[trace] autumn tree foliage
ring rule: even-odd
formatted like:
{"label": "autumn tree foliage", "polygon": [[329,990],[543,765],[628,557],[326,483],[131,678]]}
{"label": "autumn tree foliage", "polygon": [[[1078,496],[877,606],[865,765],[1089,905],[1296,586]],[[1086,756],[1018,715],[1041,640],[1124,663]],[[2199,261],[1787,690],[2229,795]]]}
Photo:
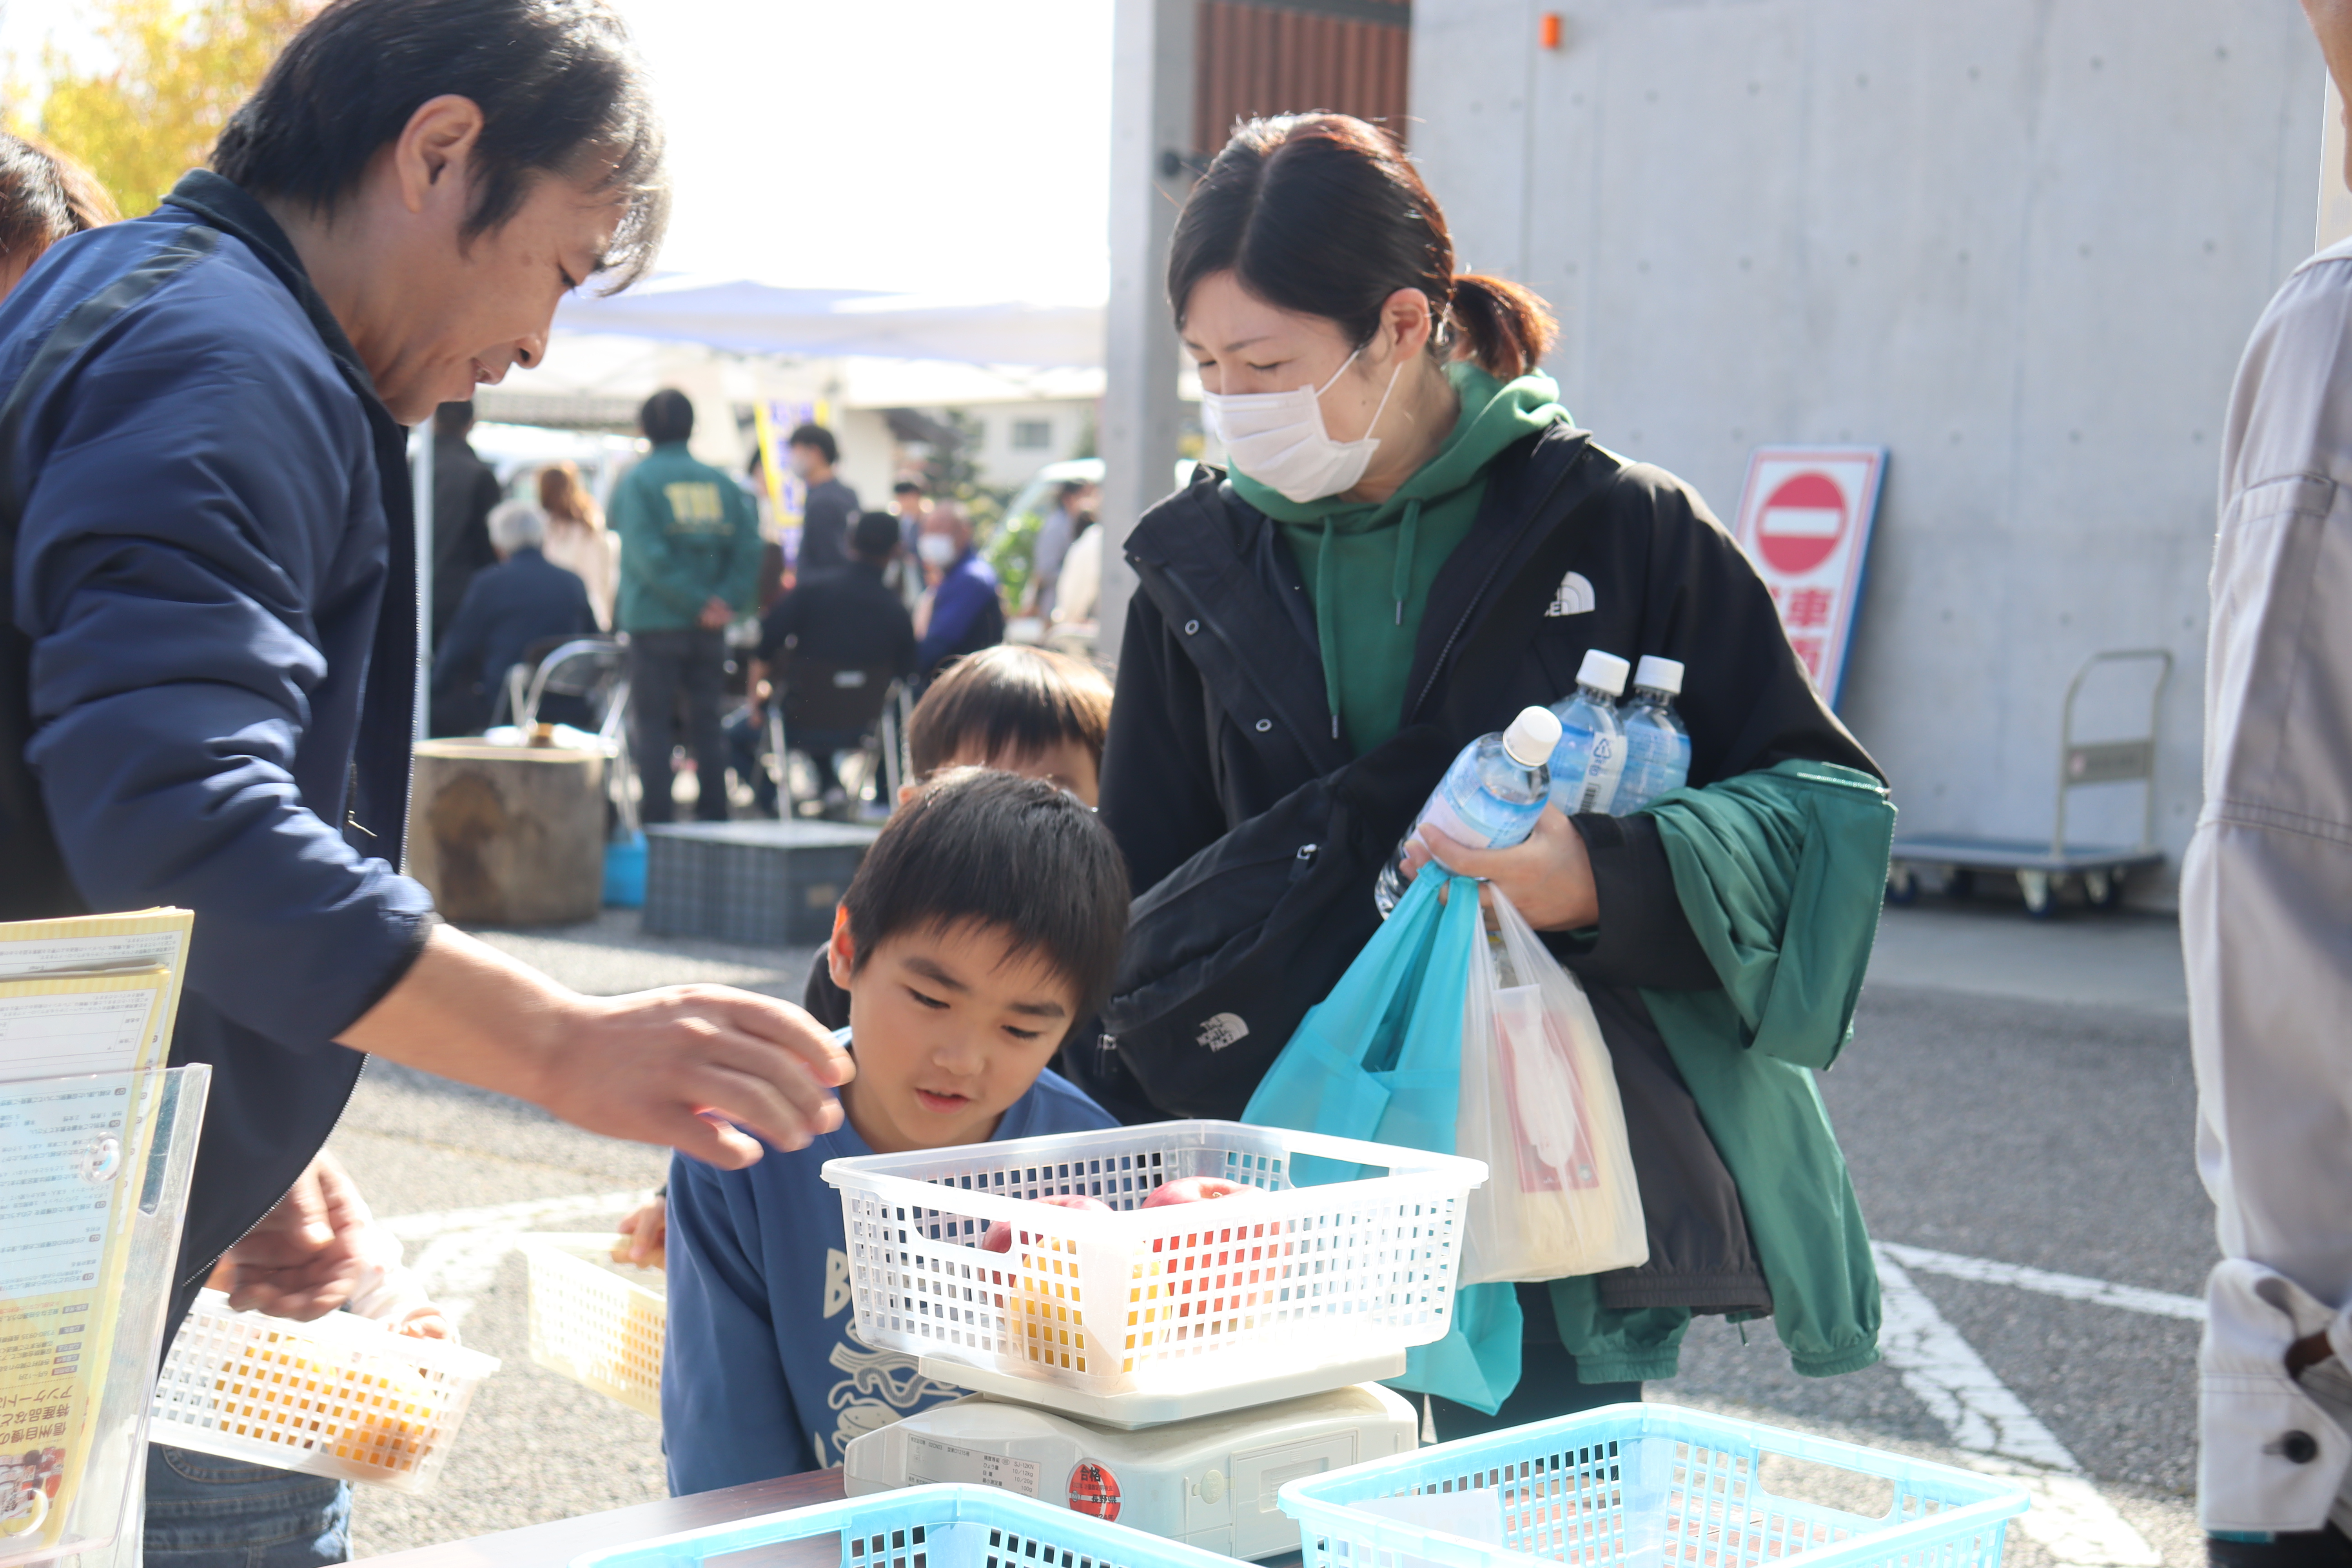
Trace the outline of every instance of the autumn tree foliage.
{"label": "autumn tree foliage", "polygon": [[127,216],[149,212],[186,170],[205,164],[225,121],[258,84],[278,52],[315,9],[317,0],[94,0],[89,15],[110,59],[100,67],[75,61],[52,43],[42,51],[46,88],[32,113],[16,115],[11,128],[29,131],[85,163],[110,190]]}

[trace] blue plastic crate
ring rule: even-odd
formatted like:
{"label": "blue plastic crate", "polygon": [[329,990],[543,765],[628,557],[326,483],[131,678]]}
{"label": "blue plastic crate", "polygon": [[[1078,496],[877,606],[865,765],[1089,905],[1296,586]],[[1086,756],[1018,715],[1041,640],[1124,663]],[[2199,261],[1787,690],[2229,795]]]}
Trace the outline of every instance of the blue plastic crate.
{"label": "blue plastic crate", "polygon": [[1496,1568],[1538,1559],[1591,1568],[1747,1568],[1801,1557],[1808,1568],[1998,1568],[2008,1521],[2028,1506],[2023,1489],[2001,1479],[1664,1404],[1607,1406],[1292,1482],[1279,1491],[1279,1507],[1301,1523],[1304,1568]]}
{"label": "blue plastic crate", "polygon": [[1230,1559],[1007,1491],[971,1485],[930,1485],[806,1508],[587,1553],[572,1560],[572,1568],[692,1568],[717,1557],[806,1538],[839,1535],[839,1568],[1236,1568]]}

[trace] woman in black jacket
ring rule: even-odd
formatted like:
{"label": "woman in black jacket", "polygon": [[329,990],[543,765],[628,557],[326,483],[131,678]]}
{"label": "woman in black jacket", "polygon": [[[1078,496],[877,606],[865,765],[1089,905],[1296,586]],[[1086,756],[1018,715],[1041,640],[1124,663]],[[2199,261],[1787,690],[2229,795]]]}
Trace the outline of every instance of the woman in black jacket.
{"label": "woman in black jacket", "polygon": [[[1328,990],[1375,927],[1372,879],[1456,750],[1519,711],[1568,695],[1587,649],[1682,660],[1695,786],[1797,757],[1876,769],[1820,700],[1790,650],[1765,588],[1697,496],[1667,473],[1609,454],[1572,424],[1538,363],[1555,333],[1542,300],[1506,280],[1454,275],[1452,243],[1437,204],[1385,133],[1345,116],[1312,116],[1245,124],[1215,161],[1179,218],[1169,272],[1170,300],[1233,468],[1202,474],[1140,520],[1126,548],[1141,586],[1128,613],[1100,805],[1145,889],[1110,1038],[1069,1055],[1068,1068],[1108,1103],[1165,1115],[1237,1115],[1300,1015]],[[1651,1240],[1651,1262],[1601,1281],[1605,1304],[1752,1315],[1771,1310],[1737,1194],[1638,993],[1720,984],[1684,916],[1653,820],[1547,812],[1525,845],[1449,859],[1504,891],[1586,986],[1620,1078]],[[1580,1384],[1541,1287],[1520,1287],[1527,1337],[1520,1386],[1495,1417],[1438,1400],[1438,1434],[1446,1438],[1638,1394],[1640,1384]],[[1172,1035],[1129,1026],[1155,988],[1192,1005]],[[1204,980],[1239,950],[1265,957],[1223,978],[1249,1005],[1205,1000]]]}

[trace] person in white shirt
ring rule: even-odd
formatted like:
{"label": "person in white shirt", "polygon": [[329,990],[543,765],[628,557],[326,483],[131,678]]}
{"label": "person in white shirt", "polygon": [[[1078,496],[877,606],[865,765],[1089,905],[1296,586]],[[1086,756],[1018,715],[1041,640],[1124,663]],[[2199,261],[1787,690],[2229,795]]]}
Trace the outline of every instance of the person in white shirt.
{"label": "person in white shirt", "polygon": [[1090,487],[1082,481],[1069,481],[1060,485],[1054,508],[1042,521],[1034,544],[1033,569],[1027,595],[1034,613],[1050,619],[1056,618],[1055,589],[1066,554],[1084,526],[1080,520],[1089,504]]}
{"label": "person in white shirt", "polygon": [[[2181,921],[2199,1096],[2197,1160],[2216,1209],[2221,1262],[2211,1274],[2201,1367],[2200,1508],[2211,1561],[2227,1568],[2352,1564],[2352,241],[2311,258],[2285,282],[2254,330],[2232,393],[2224,445],[2207,674],[2204,805],[2182,867]],[[2304,0],[2338,88],[2352,87],[2352,0]]]}

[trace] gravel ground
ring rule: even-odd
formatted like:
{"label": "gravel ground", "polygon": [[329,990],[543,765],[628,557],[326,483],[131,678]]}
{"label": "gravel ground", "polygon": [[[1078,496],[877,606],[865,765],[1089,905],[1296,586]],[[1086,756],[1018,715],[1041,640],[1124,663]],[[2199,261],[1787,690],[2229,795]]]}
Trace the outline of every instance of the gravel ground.
{"label": "gravel ground", "polygon": [[[1890,975],[1865,994],[1853,1046],[1822,1083],[1874,1232],[1880,1239],[2193,1295],[2213,1258],[2210,1215],[2189,1159],[2193,1094],[2178,1005],[2160,977],[2167,929],[2146,920],[2136,927],[2026,927],[2012,912],[2006,931],[1943,911],[1891,913]],[[2196,1324],[1914,1271],[1914,1280],[1995,1373],[2081,1460],[2106,1500],[2171,1566],[2202,1562],[2191,1507]],[[505,1361],[478,1394],[438,1490],[421,1500],[362,1487],[354,1533],[362,1555],[389,1552],[654,1499],[663,1487],[656,1423],[530,1363],[524,1338],[522,1264],[510,1255],[471,1299],[467,1340]],[[628,1194],[660,1180],[664,1152],[591,1137],[512,1101],[375,1063],[334,1141],[381,1214],[411,1215],[522,1201]],[[1886,1365],[1833,1380],[1796,1379],[1767,1321],[1738,1329],[1706,1319],[1693,1328],[1679,1376],[1649,1394],[1950,1462],[1969,1462],[1934,1415]],[[580,989],[609,994],[687,980],[719,981],[796,998],[811,954],[644,937],[633,915],[612,913],[593,926],[555,932],[482,934]],[[2094,1006],[2049,1001],[2053,976],[2079,959]],[[609,1226],[626,1203],[536,1226],[575,1231]],[[2046,1568],[2050,1553],[2012,1530],[2008,1559],[2022,1568]],[[2030,945],[2033,961],[2002,962]]]}

